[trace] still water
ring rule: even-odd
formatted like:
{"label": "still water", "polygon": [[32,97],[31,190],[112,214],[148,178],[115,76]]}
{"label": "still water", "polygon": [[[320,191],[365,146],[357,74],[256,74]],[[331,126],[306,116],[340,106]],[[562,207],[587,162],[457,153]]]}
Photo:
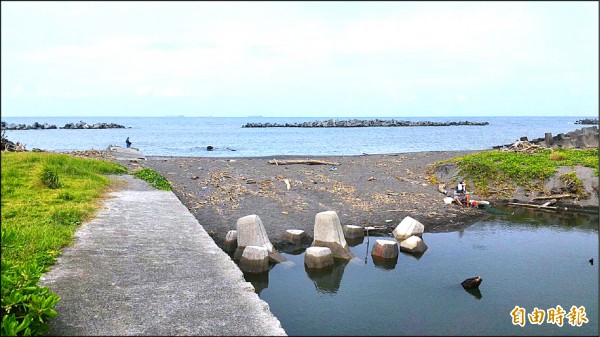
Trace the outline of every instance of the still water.
{"label": "still water", "polygon": [[[374,262],[369,252],[376,239],[394,240],[392,237],[365,237],[363,241],[349,246],[357,257],[349,262],[336,261],[335,267],[319,272],[312,272],[304,267],[304,252],[294,254],[283,254],[290,262],[277,264],[268,273],[244,275],[255,287],[259,297],[266,301],[289,335],[587,335],[598,336],[598,233],[599,219],[597,214],[560,214],[513,208],[492,209],[492,217],[459,231],[446,233],[424,233],[423,238],[429,249],[419,257],[400,252],[398,259],[384,264]],[[547,312],[560,306],[566,311],[562,327],[548,322],[548,313],[542,324],[532,324],[526,317],[524,326],[514,325],[511,311],[517,306],[529,314],[536,308]],[[588,322],[573,326],[569,322],[567,316],[572,306],[584,308]],[[479,276],[483,279],[478,291],[467,292],[460,284],[465,278]]]}

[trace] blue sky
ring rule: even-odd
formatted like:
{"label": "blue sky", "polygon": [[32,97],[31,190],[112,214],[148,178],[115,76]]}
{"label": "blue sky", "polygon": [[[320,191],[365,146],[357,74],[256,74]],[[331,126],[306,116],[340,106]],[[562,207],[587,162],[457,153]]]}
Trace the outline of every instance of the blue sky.
{"label": "blue sky", "polygon": [[312,117],[513,116],[598,116],[599,84],[599,5],[597,1],[533,2],[372,2],[21,2],[1,1],[1,116],[246,116],[251,115]]}

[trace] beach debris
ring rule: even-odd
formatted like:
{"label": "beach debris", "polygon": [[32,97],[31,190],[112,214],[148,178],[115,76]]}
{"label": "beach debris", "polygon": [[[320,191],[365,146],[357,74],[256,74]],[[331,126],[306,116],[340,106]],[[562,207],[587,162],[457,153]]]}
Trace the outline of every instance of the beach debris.
{"label": "beach debris", "polygon": [[307,268],[315,269],[319,269],[328,267],[334,264],[333,254],[330,248],[326,247],[318,247],[310,247],[306,249],[304,263]]}
{"label": "beach debris", "polygon": [[509,146],[508,148],[503,150],[504,151],[515,152],[521,152],[530,154],[538,152],[538,151],[543,148],[539,145],[528,142],[530,141],[523,140],[519,140]]}
{"label": "beach debris", "polygon": [[399,253],[398,246],[396,242],[391,240],[376,240],[376,241],[371,251],[371,255],[375,258],[393,259],[397,258]]}
{"label": "beach debris", "polygon": [[373,176],[370,177],[366,180],[371,181],[375,180],[377,179]]}
{"label": "beach debris", "polygon": [[343,230],[338,216],[335,211],[326,211],[316,214],[314,228],[314,239],[311,247],[326,247],[330,248],[334,257],[349,260],[355,257],[349,248],[345,240]]}
{"label": "beach debris", "polygon": [[290,190],[291,186],[289,181],[290,180],[286,178],[285,180],[284,178],[284,183],[286,184],[287,190]]}
{"label": "beach debris", "polygon": [[559,195],[555,195],[536,197],[532,198],[532,201],[541,200],[548,200],[566,198],[575,198],[578,196],[571,194],[561,194]]}
{"label": "beach debris", "polygon": [[554,211],[558,209],[558,207],[554,206],[548,206],[533,204],[519,203],[509,202],[508,205],[513,206],[519,206],[523,207],[540,209],[545,210],[552,210]]}
{"label": "beach debris", "polygon": [[334,171],[337,170],[337,166],[331,166],[330,169],[330,171]]}
{"label": "beach debris", "polygon": [[196,180],[200,178],[197,176],[192,176],[191,178],[192,180]]}
{"label": "beach debris", "polygon": [[275,159],[267,161],[269,164],[282,165],[300,164],[313,165],[324,165],[339,166],[339,163],[325,161],[319,160],[308,160],[310,159],[302,160],[280,160]]}
{"label": "beach debris", "polygon": [[482,278],[478,276],[476,277],[469,278],[465,280],[460,284],[462,285],[464,289],[469,289],[478,288],[482,281]]}

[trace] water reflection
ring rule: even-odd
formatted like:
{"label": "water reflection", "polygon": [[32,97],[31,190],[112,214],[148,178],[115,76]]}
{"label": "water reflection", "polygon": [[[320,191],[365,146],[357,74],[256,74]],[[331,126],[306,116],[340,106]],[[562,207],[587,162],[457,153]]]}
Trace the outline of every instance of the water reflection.
{"label": "water reflection", "polygon": [[422,258],[425,252],[421,253],[408,253],[401,250],[400,249],[399,255],[402,254],[404,256],[410,257],[416,259],[414,260],[418,260]]}
{"label": "water reflection", "polygon": [[305,271],[308,276],[313,282],[317,291],[324,293],[336,293],[339,289],[343,276],[344,270],[349,261],[342,259],[334,259],[334,265],[327,268],[315,269],[305,267]]}
{"label": "water reflection", "polygon": [[479,300],[483,297],[482,296],[481,292],[479,288],[474,288],[470,289],[465,289],[466,292],[472,295],[478,300]]}
{"label": "water reflection", "polygon": [[380,269],[387,270],[391,270],[395,269],[396,265],[397,265],[398,257],[391,259],[393,258],[385,259],[387,258],[382,258],[378,256],[372,256],[372,258],[374,266]]}
{"label": "water reflection", "polygon": [[254,287],[256,291],[257,294],[260,295],[261,291],[267,288],[268,288],[269,282],[269,273],[267,270],[266,272],[258,273],[243,273],[246,281],[251,283]]}

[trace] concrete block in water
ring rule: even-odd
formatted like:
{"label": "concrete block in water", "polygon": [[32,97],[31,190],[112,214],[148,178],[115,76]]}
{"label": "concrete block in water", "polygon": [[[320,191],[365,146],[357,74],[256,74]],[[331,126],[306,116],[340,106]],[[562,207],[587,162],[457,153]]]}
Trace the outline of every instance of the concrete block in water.
{"label": "concrete block in water", "polygon": [[274,262],[283,262],[288,261],[275,250],[268,237],[264,226],[259,216],[257,215],[248,215],[238,219],[236,226],[237,230],[237,244],[238,246],[234,255],[234,260],[239,260],[245,247],[250,246],[258,246],[265,247],[269,253],[270,260]]}
{"label": "concrete block in water", "polygon": [[414,235],[400,242],[400,250],[405,251],[411,253],[422,253],[426,251],[428,247],[420,237]]}
{"label": "concrete block in water", "polygon": [[360,226],[352,225],[344,225],[343,228],[343,232],[346,240],[347,239],[354,239],[364,237],[364,228]]}
{"label": "concrete block in water", "polygon": [[333,257],[350,260],[356,256],[351,251],[345,239],[341,224],[338,216],[335,211],[326,211],[318,213],[315,217],[314,234],[314,239],[311,246],[316,247],[327,247],[331,249]]}
{"label": "concrete block in water", "polygon": [[285,231],[284,236],[288,241],[295,244],[300,242],[306,235],[305,231],[301,230],[290,229]]}
{"label": "concrete block in water", "polygon": [[371,251],[371,256],[388,259],[394,259],[398,257],[398,246],[396,241],[386,240],[376,240],[376,241]]}
{"label": "concrete block in water", "polygon": [[239,264],[239,268],[244,272],[257,273],[268,271],[269,267],[269,253],[266,247],[260,246],[246,246],[243,251]]}
{"label": "concrete block in water", "polygon": [[237,248],[237,231],[235,230],[230,230],[226,235],[223,245],[224,250],[229,251],[231,251]]}
{"label": "concrete block in water", "polygon": [[324,268],[333,265],[334,261],[332,251],[327,247],[308,247],[305,252],[305,258],[304,263],[308,268],[317,269]]}
{"label": "concrete block in water", "polygon": [[405,239],[411,236],[415,235],[421,237],[424,231],[424,225],[407,215],[393,231],[392,233],[396,239],[400,242]]}

